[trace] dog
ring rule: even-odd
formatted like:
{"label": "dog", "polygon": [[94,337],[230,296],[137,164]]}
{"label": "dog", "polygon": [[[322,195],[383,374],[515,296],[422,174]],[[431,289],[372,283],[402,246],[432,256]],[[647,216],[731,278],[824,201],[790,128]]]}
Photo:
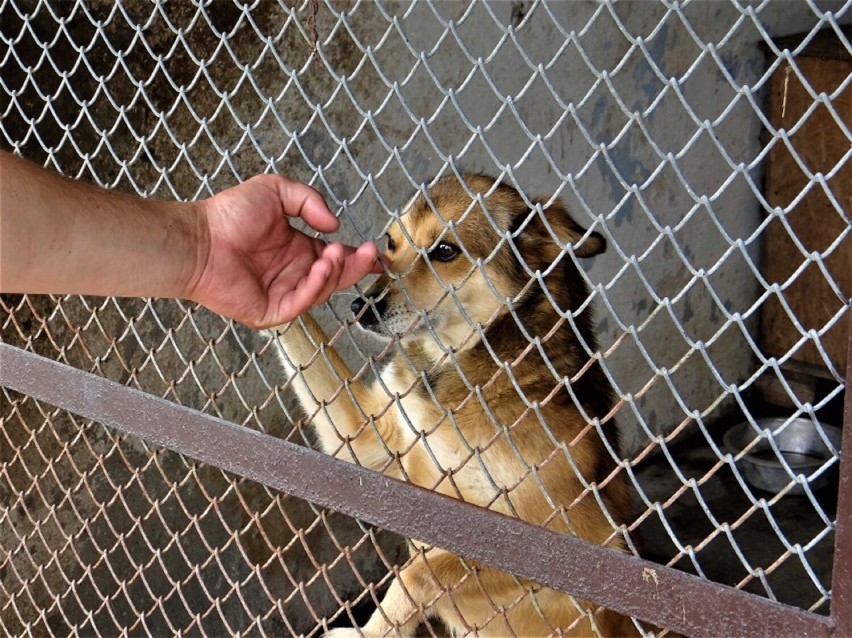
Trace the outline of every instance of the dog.
{"label": "dog", "polygon": [[[584,230],[555,197],[526,200],[516,189],[482,174],[445,177],[407,204],[387,230],[387,268],[351,306],[360,328],[395,342],[396,349],[373,382],[356,379],[310,315],[277,329],[283,362],[306,414],[311,415],[321,448],[327,453],[456,498],[624,552],[627,546],[617,527],[628,520],[629,500],[625,481],[607,449],[613,404],[610,387],[593,354],[598,350],[589,305],[589,289],[575,261],[602,253],[607,245],[601,234]],[[412,636],[424,616],[438,618],[454,636],[636,636],[633,621],[616,613],[415,541],[411,560],[395,575],[378,609],[362,629],[334,629],[325,636]]]}

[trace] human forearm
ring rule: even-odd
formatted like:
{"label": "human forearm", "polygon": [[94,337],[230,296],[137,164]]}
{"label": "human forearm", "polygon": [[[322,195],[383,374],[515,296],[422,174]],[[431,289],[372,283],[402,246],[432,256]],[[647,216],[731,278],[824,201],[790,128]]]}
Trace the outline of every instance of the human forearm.
{"label": "human forearm", "polygon": [[124,195],[71,180],[6,153],[0,151],[0,291],[24,293],[75,293],[95,295],[184,297],[201,265],[206,229],[204,216],[197,214],[196,204],[158,201]]}
{"label": "human forearm", "polygon": [[336,232],[340,224],[319,193],[307,185],[275,175],[261,175],[196,203],[165,202],[125,195],[76,182],[0,151],[0,292],[78,294],[109,296],[181,297],[197,301],[213,311],[257,328],[281,325],[367,275],[381,271],[377,247],[371,241],[356,247],[327,242],[294,229],[287,220],[300,216],[308,226],[322,233]]}

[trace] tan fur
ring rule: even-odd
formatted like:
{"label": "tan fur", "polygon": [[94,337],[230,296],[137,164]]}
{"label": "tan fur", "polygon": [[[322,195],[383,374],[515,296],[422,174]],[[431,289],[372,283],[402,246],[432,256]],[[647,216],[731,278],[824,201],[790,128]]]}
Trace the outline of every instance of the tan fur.
{"label": "tan fur", "polygon": [[[392,264],[368,291],[384,323],[365,318],[371,306],[361,312],[361,323],[398,339],[400,351],[388,362],[379,382],[352,381],[353,376],[310,316],[279,330],[287,364],[302,371],[294,383],[300,401],[315,424],[322,450],[424,487],[623,551],[625,542],[606,517],[588,484],[595,483],[611,517],[619,524],[628,519],[626,486],[597,433],[582,415],[562,380],[570,377],[572,389],[588,414],[604,419],[611,407],[608,387],[599,368],[588,358],[597,349],[587,311],[563,320],[552,307],[551,298],[565,311],[577,310],[589,293],[570,255],[561,256],[560,244],[571,244],[576,256],[591,256],[605,249],[604,239],[579,227],[557,200],[534,213],[515,190],[483,176],[468,175],[463,184],[453,178],[441,180],[429,192],[429,198],[416,198],[389,231]],[[440,618],[456,636],[475,631],[478,636],[635,635],[631,621],[619,615],[436,549],[421,549],[392,582],[380,608],[363,629],[364,636],[411,635],[424,613]],[[448,262],[423,259],[419,251],[432,249],[441,238],[469,251]],[[543,287],[522,268],[503,234],[522,230],[513,241],[531,271],[547,272]],[[527,332],[541,341],[530,344],[507,310],[509,299]],[[438,341],[420,321],[420,310],[427,310]],[[334,635],[359,635],[352,630],[333,630]],[[485,210],[467,192],[485,200]],[[550,373],[543,353],[560,376]]]}

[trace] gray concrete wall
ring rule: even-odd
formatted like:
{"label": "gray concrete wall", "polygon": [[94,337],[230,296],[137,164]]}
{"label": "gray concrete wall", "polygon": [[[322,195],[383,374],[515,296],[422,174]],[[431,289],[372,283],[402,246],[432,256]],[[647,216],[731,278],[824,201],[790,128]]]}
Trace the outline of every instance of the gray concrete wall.
{"label": "gray concrete wall", "polygon": [[[6,4],[1,28],[16,52],[3,66],[4,86],[16,93],[2,123],[2,145],[82,179],[161,198],[197,198],[267,170],[314,183],[343,214],[343,241],[380,237],[393,212],[413,195],[416,185],[446,171],[450,161],[464,170],[498,173],[505,169],[527,193],[559,193],[584,224],[594,225],[610,239],[610,251],[584,266],[592,284],[606,365],[626,402],[618,417],[626,452],[634,454],[648,445],[652,435],[671,432],[693,412],[714,419],[731,403],[724,386],[748,378],[755,359],[741,328],[725,317],[740,312],[752,337],[756,326],[750,309],[760,290],[747,262],[758,254],[760,164],[745,175],[734,167],[751,164],[760,152],[760,118],[741,88],[758,83],[765,66],[760,31],[729,2],[693,2],[683,10],[689,24],[657,2],[626,2],[610,7],[587,2],[462,4],[359,4],[343,17],[320,2],[315,24],[320,44],[314,57],[309,3],[292,16],[269,2],[247,16],[224,1],[201,11],[188,3],[172,3],[160,13],[145,2],[126,2],[121,11],[109,3],[89,3],[98,30],[80,7],[65,6],[68,21],[62,29],[43,8],[24,26]],[[388,572],[368,536],[353,522],[324,523],[308,505],[203,469],[197,482],[191,465],[165,452],[152,467],[150,450],[138,441],[120,439],[61,414],[48,418],[30,401],[15,408],[30,446],[6,446],[2,453],[24,485],[42,470],[58,440],[78,438],[77,461],[56,463],[56,473],[74,487],[76,507],[62,528],[42,526],[46,542],[34,538],[14,569],[1,574],[8,591],[16,591],[34,556],[46,560],[53,547],[74,578],[117,543],[115,529],[127,531],[130,563],[143,564],[178,531],[187,547],[204,542],[223,549],[221,559],[198,570],[175,555],[171,574],[148,570],[148,588],[172,593],[165,607],[187,619],[209,608],[208,590],[224,597],[234,620],[247,617],[225,574],[246,580],[245,596],[262,603],[267,595],[249,573],[249,564],[269,565],[264,581],[300,632],[315,627],[305,599],[323,616],[339,607],[311,560],[334,564],[331,579],[343,599],[361,591],[337,544],[361,544],[352,562],[368,581]],[[96,371],[137,387],[281,436],[301,439],[295,411],[267,338],[180,303],[39,298],[6,300],[17,320],[3,324],[3,339]],[[16,500],[8,520],[26,530],[64,499],[66,487],[46,486]],[[771,3],[759,16],[774,37],[809,28],[816,20],[805,3]],[[131,480],[132,468],[147,464],[151,483],[130,508],[114,500],[113,476]],[[92,540],[72,556],[64,539],[89,529]],[[398,539],[382,537],[387,557],[393,563],[405,551]],[[188,610],[168,582],[184,578]],[[134,619],[132,604],[116,602],[116,617]],[[169,624],[156,614],[147,620],[156,631],[170,632]],[[227,631],[214,613],[201,623],[212,631]],[[622,32],[641,37],[652,63]],[[77,467],[90,468],[98,488],[81,479]],[[96,573],[108,590],[118,586],[103,568]],[[276,615],[263,620],[272,630],[288,631]],[[304,599],[294,590],[291,577],[308,582]],[[129,598],[150,596],[137,578]],[[351,297],[341,296],[333,305],[344,316]],[[292,528],[310,529],[304,544],[295,540]],[[715,54],[696,45],[695,38],[714,45]],[[44,626],[67,622],[55,612]],[[346,355],[357,365],[360,356],[350,347]],[[151,521],[134,529],[134,515]],[[706,345],[700,353],[684,337]],[[163,510],[164,526],[150,512]],[[112,527],[96,514],[107,510]]]}

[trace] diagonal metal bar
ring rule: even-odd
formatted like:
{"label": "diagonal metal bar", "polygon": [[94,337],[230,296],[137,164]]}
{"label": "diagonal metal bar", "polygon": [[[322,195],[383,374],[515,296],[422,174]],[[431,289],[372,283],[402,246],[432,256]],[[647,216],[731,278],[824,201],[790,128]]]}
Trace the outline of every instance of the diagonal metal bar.
{"label": "diagonal metal bar", "polygon": [[601,548],[571,536],[552,532],[382,475],[247,428],[190,409],[5,344],[0,344],[0,385],[144,439],[149,442],[317,504],[428,543],[618,611],[690,636],[779,636],[828,637],[834,634],[831,620],[634,557]]}

